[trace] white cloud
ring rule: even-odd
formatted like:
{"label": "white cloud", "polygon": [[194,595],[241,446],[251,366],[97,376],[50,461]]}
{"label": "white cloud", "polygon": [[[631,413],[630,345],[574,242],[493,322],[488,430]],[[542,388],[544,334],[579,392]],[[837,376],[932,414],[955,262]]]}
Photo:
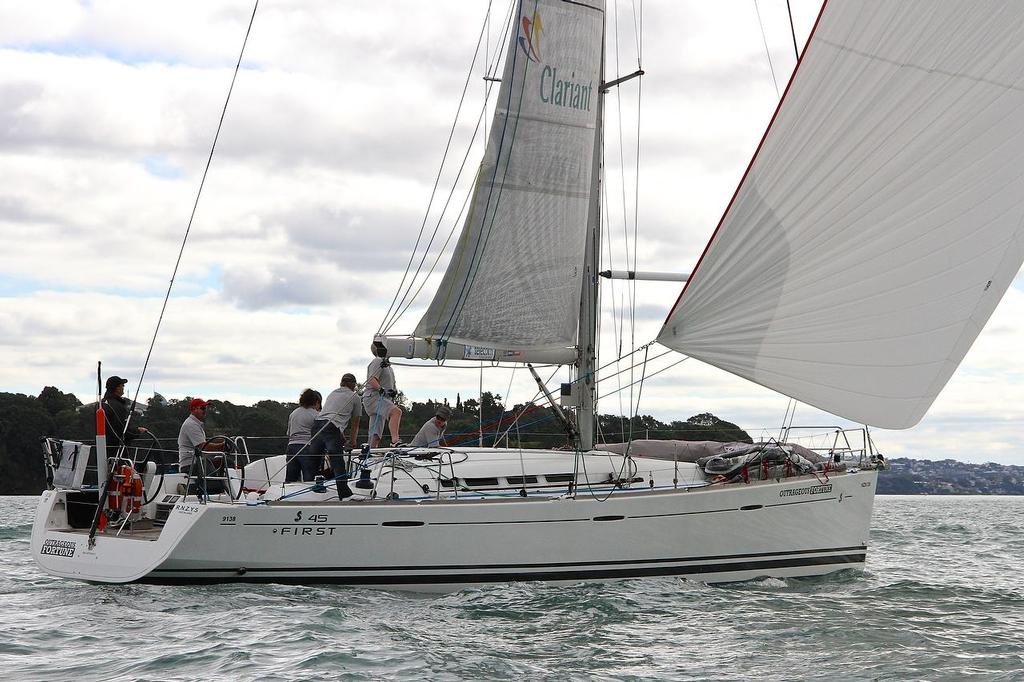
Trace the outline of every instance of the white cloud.
{"label": "white cloud", "polygon": [[[343,371],[363,372],[369,343],[395,291],[419,228],[486,6],[457,0],[440,2],[338,3],[262,2],[144,388],[172,397],[199,394],[248,403],[262,398],[293,399],[303,387],[331,388]],[[141,367],[199,182],[251,8],[249,2],[0,2],[0,239],[0,389],[36,393],[48,383],[87,397],[94,391],[94,361],[131,378]],[[638,262],[640,269],[687,271],[693,269],[777,102],[756,17],[750,4],[687,2],[645,3]],[[877,442],[891,454],[1024,463],[1024,441],[1011,426],[1022,417],[1024,367],[1016,351],[1024,337],[1024,293],[1013,288],[923,424],[907,432],[877,434]],[[690,359],[645,383],[641,410],[671,421],[709,410],[752,430],[775,433],[787,399]],[[619,156],[618,100],[609,100],[606,188],[615,268],[626,266],[624,232],[634,231],[636,81],[619,89],[624,136]],[[476,395],[480,370],[398,368],[400,386],[417,399]],[[794,62],[784,0],[758,0],[780,89]],[[636,343],[652,340],[678,292],[677,284],[638,284]],[[618,3],[619,45],[609,53],[609,72],[630,73],[637,65],[631,3]],[[486,387],[521,402],[536,390],[525,370],[486,369]],[[452,154],[461,159],[483,96],[482,66],[476,67]],[[793,1],[798,40],[804,40],[818,11],[817,0]],[[605,358],[630,342],[607,315],[603,325]],[[622,282],[604,289],[605,309],[621,312],[628,299]],[[603,411],[630,410],[628,389],[603,399]],[[830,424],[838,420],[801,405],[796,419]],[[506,3],[497,3],[488,41],[493,54]],[[601,384],[605,393],[627,383],[628,372]],[[396,331],[411,330],[418,309],[411,310]],[[668,356],[651,362],[652,372],[676,360]]]}

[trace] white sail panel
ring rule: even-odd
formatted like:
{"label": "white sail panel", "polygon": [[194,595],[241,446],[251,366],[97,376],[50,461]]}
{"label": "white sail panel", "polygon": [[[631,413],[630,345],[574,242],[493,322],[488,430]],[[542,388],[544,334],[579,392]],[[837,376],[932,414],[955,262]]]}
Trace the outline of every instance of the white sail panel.
{"label": "white sail panel", "polygon": [[574,344],[578,321],[602,65],[603,1],[523,0],[511,33],[495,117],[463,230],[436,296],[417,326],[415,336],[428,339],[494,347],[563,348]]}
{"label": "white sail panel", "polygon": [[660,343],[839,416],[885,428],[908,428],[920,420],[957,367],[1020,268],[1024,254],[1024,3],[989,0],[962,2],[932,0],[832,0],[823,9],[796,72],[757,153],[695,271],[659,335]]}

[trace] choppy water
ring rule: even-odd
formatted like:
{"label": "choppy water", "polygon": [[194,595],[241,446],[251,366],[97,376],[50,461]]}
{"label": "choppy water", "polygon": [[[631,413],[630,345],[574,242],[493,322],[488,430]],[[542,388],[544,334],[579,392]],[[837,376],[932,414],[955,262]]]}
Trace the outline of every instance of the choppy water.
{"label": "choppy water", "polygon": [[506,585],[436,596],[329,586],[101,586],[52,579],[38,572],[28,552],[34,497],[1,497],[0,506],[0,677],[13,680],[484,679],[659,679],[1024,680],[1024,497],[878,497],[866,572],[797,580],[768,579],[716,588],[671,577],[574,586]]}

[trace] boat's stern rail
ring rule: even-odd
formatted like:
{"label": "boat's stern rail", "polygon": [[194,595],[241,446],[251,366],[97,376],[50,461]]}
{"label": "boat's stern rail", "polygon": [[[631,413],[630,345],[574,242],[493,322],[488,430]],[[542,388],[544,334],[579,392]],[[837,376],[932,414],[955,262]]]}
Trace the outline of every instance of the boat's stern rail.
{"label": "boat's stern rail", "polygon": [[[96,533],[112,532],[130,533],[139,528],[151,528],[157,514],[160,497],[165,488],[165,467],[151,460],[154,446],[122,448],[117,456],[108,458],[109,471],[98,477],[95,453],[95,443],[44,437],[41,442],[48,492],[52,493],[52,500],[47,517],[41,520],[46,528],[76,531],[84,529]],[[97,515],[101,495],[104,499],[103,514]],[[109,479],[111,490],[104,496],[103,491]]]}

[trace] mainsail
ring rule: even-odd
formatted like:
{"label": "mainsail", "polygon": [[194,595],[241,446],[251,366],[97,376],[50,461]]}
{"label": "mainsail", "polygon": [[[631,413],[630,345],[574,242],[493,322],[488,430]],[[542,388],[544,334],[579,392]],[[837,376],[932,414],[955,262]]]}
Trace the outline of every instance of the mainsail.
{"label": "mainsail", "polygon": [[1024,3],[991,0],[968,2],[925,0],[835,0],[823,8],[794,75],[761,144],[703,256],[659,335],[660,343],[834,414],[887,429],[916,425],[955,370],[1024,261]]}
{"label": "mainsail", "polygon": [[451,341],[472,346],[530,349],[564,349],[575,344],[578,322],[602,74],[603,0],[522,0],[511,32],[494,121],[472,196],[469,213],[441,285],[415,331],[415,336],[442,344]]}

